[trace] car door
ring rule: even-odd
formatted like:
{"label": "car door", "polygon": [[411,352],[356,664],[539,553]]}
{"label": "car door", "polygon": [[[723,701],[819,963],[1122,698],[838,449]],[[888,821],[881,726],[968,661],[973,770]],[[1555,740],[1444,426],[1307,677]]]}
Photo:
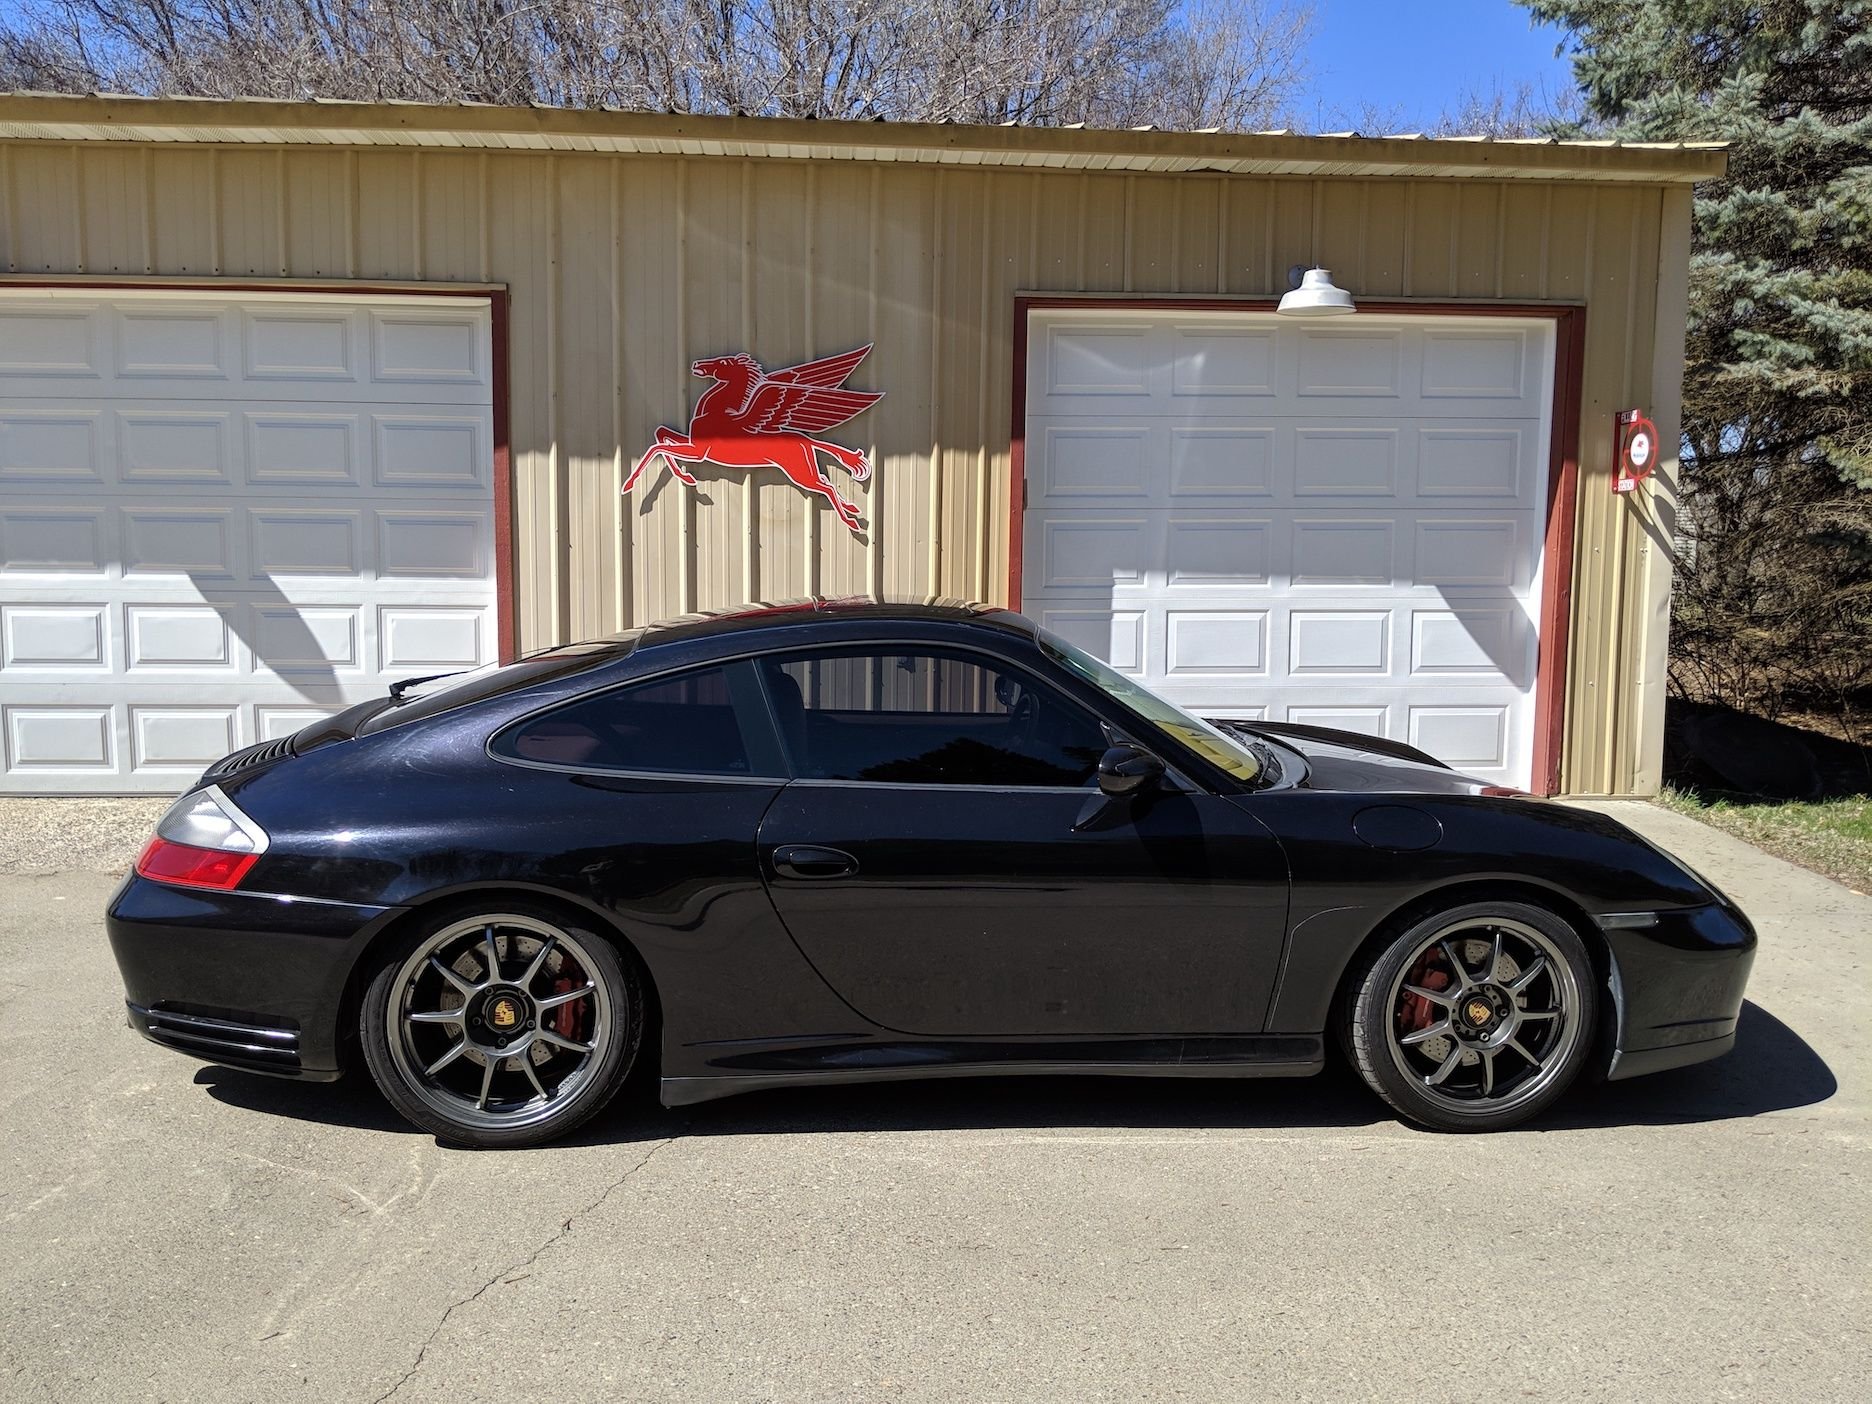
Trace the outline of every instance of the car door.
{"label": "car door", "polygon": [[1166,789],[1100,826],[1075,828],[1096,792],[1096,764],[1109,741],[1100,718],[1019,664],[987,654],[927,645],[892,644],[767,656],[760,667],[795,778],[776,798],[760,825],[758,848],[774,905],[803,954],[856,1012],[886,1028],[925,1036],[1020,1037],[1257,1032],[1268,1005],[1286,928],[1287,878],[1284,856],[1266,827],[1227,800],[1192,788]]}

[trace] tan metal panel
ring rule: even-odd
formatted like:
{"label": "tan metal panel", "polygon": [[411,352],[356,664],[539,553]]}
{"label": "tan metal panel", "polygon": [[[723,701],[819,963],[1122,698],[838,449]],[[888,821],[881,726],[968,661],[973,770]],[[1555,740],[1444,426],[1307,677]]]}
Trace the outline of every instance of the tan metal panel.
{"label": "tan metal panel", "polygon": [[77,197],[80,150],[72,146],[26,145],[10,147],[10,201],[14,231],[11,265],[18,272],[86,272],[83,211]]}
{"label": "tan metal panel", "polygon": [[[415,192],[418,204],[418,241],[414,276],[422,280],[449,281],[478,280],[481,276],[480,218],[461,218],[460,211],[474,212],[478,216],[484,158],[478,153],[425,152],[419,159]],[[569,162],[566,170],[579,170],[587,179],[603,176],[606,163]],[[594,218],[603,218],[603,200],[589,207]],[[589,235],[581,231],[581,244]]]}
{"label": "tan metal panel", "polygon": [[142,274],[150,271],[151,264],[147,190],[147,153],[125,148],[111,148],[82,154],[78,167],[82,199],[81,222],[85,233],[86,271],[101,274]]}
{"label": "tan metal panel", "polygon": [[1265,296],[1285,287],[1285,265],[1276,271],[1273,239],[1275,206],[1272,181],[1255,179],[1229,180],[1223,203],[1226,290],[1232,294]]}
{"label": "tan metal panel", "polygon": [[216,185],[217,153],[211,149],[188,148],[166,149],[152,150],[149,201],[152,212],[154,272],[182,276],[214,275],[219,272],[218,244],[221,214]]}
{"label": "tan metal panel", "polygon": [[228,151],[220,154],[217,164],[217,188],[221,211],[220,273],[229,276],[282,277],[286,270],[283,153],[271,151]]}
{"label": "tan metal panel", "polygon": [[1364,271],[1359,284],[1360,291],[1373,296],[1398,296],[1405,291],[1407,213],[1410,187],[1406,182],[1394,180],[1367,181]]}
{"label": "tan metal panel", "polygon": [[1411,186],[1407,212],[1409,262],[1407,266],[1406,293],[1415,297],[1445,298],[1457,295],[1456,268],[1460,238],[1460,190],[1453,185],[1416,182]]}
{"label": "tan metal panel", "polygon": [[1554,197],[1554,186],[1506,182],[1502,189],[1502,237],[1500,253],[1500,296],[1509,300],[1541,300],[1547,296],[1545,272],[1549,258],[1548,216]]}
{"label": "tan metal panel", "polygon": [[340,152],[309,151],[295,154],[285,163],[286,221],[286,269],[289,276],[318,278],[347,276],[351,273],[352,207],[348,154]]}
{"label": "tan metal panel", "polygon": [[[355,154],[354,169],[356,211],[353,229],[355,277],[366,279],[416,279],[421,235],[419,154],[370,151]],[[523,246],[513,252],[531,260],[539,250],[525,251]]]}
{"label": "tan metal panel", "polygon": [[1367,211],[1367,185],[1362,182],[1333,181],[1315,184],[1315,217],[1317,228],[1314,258],[1319,265],[1331,270],[1340,286],[1366,291],[1365,250],[1369,234]]}

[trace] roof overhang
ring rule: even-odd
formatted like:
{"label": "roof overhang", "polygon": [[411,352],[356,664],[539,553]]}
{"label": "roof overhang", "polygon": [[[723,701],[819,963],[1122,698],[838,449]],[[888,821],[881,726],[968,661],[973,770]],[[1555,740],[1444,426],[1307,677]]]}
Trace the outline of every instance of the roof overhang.
{"label": "roof overhang", "polygon": [[1051,170],[1341,177],[1418,177],[1688,183],[1723,175],[1727,157],[1721,143],[1638,143],[1470,138],[1203,132],[839,121],[496,106],[0,93],[0,139],[65,142],[424,148],[617,153],[1010,167]]}

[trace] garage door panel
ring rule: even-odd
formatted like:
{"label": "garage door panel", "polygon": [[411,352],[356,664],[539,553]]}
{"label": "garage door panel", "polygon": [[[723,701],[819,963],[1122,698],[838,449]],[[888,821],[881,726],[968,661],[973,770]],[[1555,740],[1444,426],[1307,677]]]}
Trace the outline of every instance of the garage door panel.
{"label": "garage door panel", "polygon": [[[1299,327],[1264,315],[1136,313],[1126,322],[1101,311],[1076,328],[1073,313],[1049,314],[1059,325],[1030,338],[1025,608],[1043,624],[1183,704],[1216,716],[1267,717],[1412,740],[1487,779],[1523,784],[1529,769],[1550,345],[1544,326],[1423,319],[1362,319],[1352,327]],[[1044,361],[1061,346],[1075,359],[1056,374]],[[1127,386],[1122,396],[1099,396],[1094,382]]]}
{"label": "garage door panel", "polygon": [[30,298],[13,300],[0,307],[0,376],[25,378],[93,381],[104,375],[104,323],[101,309],[91,305]]}
{"label": "garage door panel", "polygon": [[102,415],[95,410],[10,407],[0,413],[0,484],[10,491],[37,484],[68,488],[88,484],[103,485],[106,481]]}
{"label": "garage door panel", "polygon": [[114,375],[120,379],[176,379],[230,381],[237,375],[238,318],[232,309],[208,305],[192,306],[166,303],[108,313],[114,332]]}
{"label": "garage door panel", "polygon": [[[231,747],[292,730],[408,675],[488,662],[494,650],[491,357],[487,304],[465,299],[248,294],[224,299],[156,293],[29,297],[0,292],[0,674],[6,705],[0,790],[171,791]],[[23,327],[38,339],[25,359],[10,332]]]}

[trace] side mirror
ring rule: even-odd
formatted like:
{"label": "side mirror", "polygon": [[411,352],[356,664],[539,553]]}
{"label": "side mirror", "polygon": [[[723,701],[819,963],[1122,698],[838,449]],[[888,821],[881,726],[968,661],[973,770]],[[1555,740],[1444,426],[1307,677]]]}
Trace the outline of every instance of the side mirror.
{"label": "side mirror", "polygon": [[1165,765],[1158,757],[1131,745],[1116,745],[1105,751],[1098,764],[1098,785],[1104,796],[1114,800],[1130,800],[1159,786],[1165,774]]}

